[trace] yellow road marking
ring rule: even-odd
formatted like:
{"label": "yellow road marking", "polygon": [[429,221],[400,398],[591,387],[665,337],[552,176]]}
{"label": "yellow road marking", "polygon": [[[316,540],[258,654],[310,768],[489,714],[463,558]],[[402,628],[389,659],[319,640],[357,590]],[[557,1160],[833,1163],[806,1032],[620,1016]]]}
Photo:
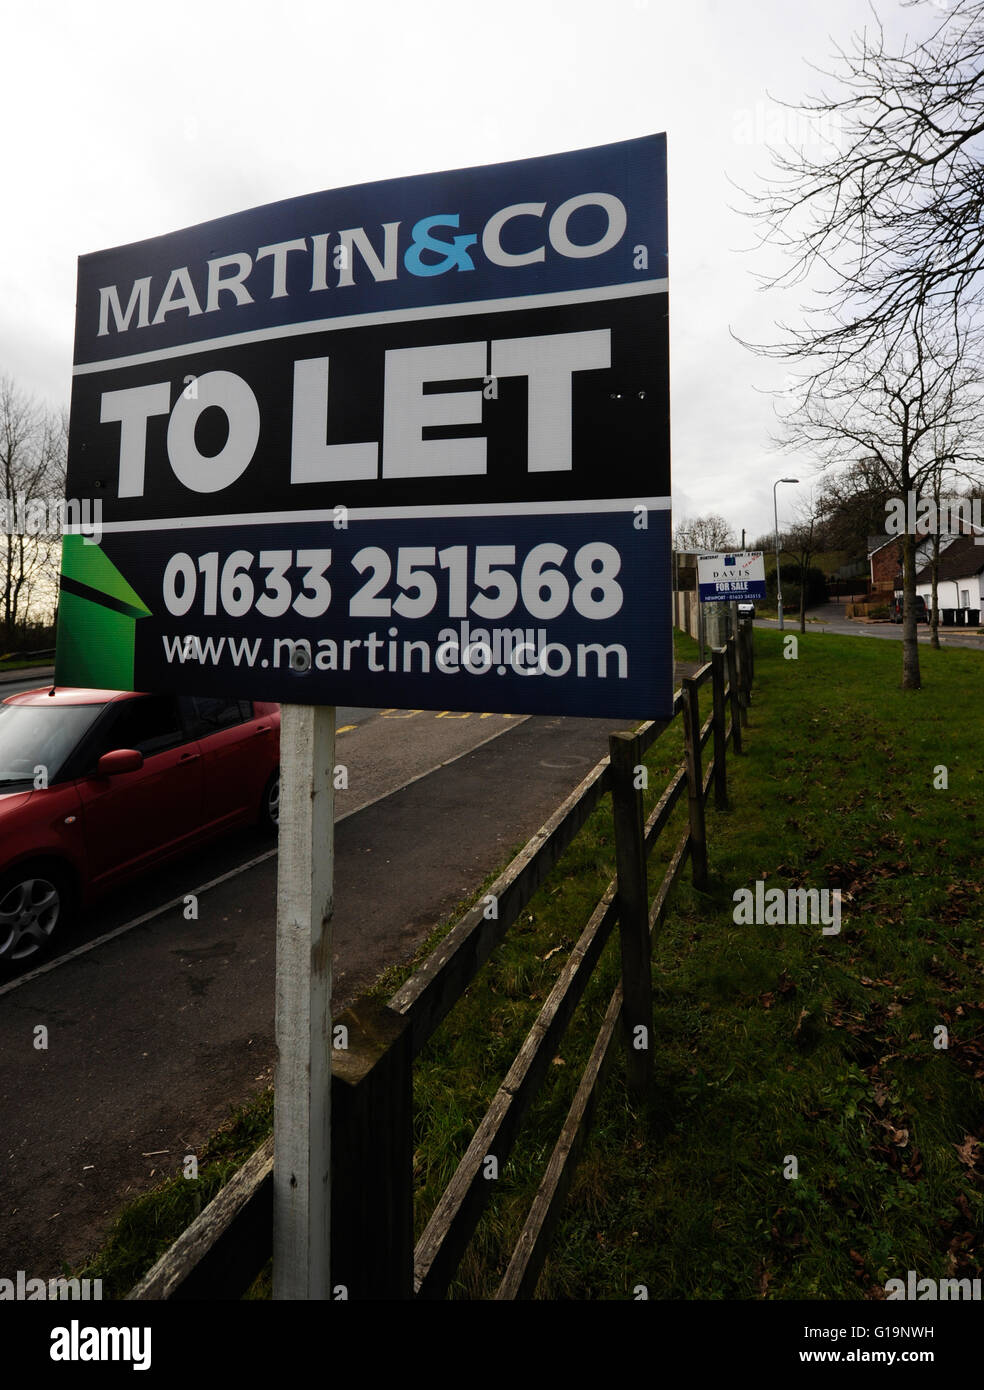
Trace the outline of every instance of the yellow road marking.
{"label": "yellow road marking", "polygon": [[[475,712],[425,711],[417,709],[409,710],[401,710],[393,708],[389,708],[379,711],[379,717],[386,719],[409,719],[421,713],[433,713],[435,718],[458,719],[467,719]],[[478,713],[480,719],[499,717],[506,719],[522,719],[526,716],[512,714]],[[344,726],[346,730],[357,726]],[[344,732],[341,728],[335,732]]]}

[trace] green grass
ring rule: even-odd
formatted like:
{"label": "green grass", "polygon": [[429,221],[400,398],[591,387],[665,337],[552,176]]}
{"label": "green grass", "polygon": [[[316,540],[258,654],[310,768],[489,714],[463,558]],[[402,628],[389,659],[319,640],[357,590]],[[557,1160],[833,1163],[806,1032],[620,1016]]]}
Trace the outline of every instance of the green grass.
{"label": "green grass", "polygon": [[[984,898],[977,867],[984,740],[979,653],[920,649],[924,689],[900,691],[901,652],[895,643],[807,633],[798,637],[798,660],[784,660],[782,634],[756,631],[756,683],[742,759],[728,758],[731,812],[708,811],[709,889],[697,894],[685,870],[654,953],[656,1061],[652,1096],[639,1106],[627,1096],[618,1057],[537,1293],[547,1298],[622,1299],[639,1283],[660,1299],[876,1297],[886,1279],[915,1268],[921,1276],[979,1275],[984,1163],[971,1139],[984,1140],[984,997],[981,944]],[[614,868],[610,812],[605,801],[427,1047],[415,1069],[415,1164],[419,1234]],[[456,1298],[492,1297],[551,1150],[617,976],[617,940],[612,940],[500,1179],[451,1293]],[[841,887],[842,932],[825,938],[817,926],[739,926],[733,921],[734,891],[759,879],[771,886]],[[125,1288],[190,1218],[187,1197],[168,1184],[161,1207],[150,1201],[101,1264]],[[682,756],[679,719],[649,750],[648,810]],[[651,890],[685,823],[683,804],[650,859]],[[695,660],[697,644],[677,633],[677,657]],[[263,1135],[247,1127],[238,1155],[244,1159]],[[410,971],[390,970],[379,988],[391,993]],[[934,1048],[934,1028],[949,1028],[949,1049]],[[948,790],[933,789],[938,766],[948,768]]]}
{"label": "green grass", "polygon": [[697,641],[684,631],[674,628],[674,652],[676,660],[689,662],[699,660],[699,647]]}
{"label": "green grass", "polygon": [[[974,652],[922,653],[925,688],[909,695],[898,689],[901,653],[894,645],[805,634],[796,661],[783,659],[779,633],[756,633],[757,681],[743,759],[730,761],[733,811],[708,814],[711,888],[701,895],[682,882],[654,955],[656,1070],[651,1101],[637,1108],[628,1098],[619,1067],[606,1092],[537,1296],[624,1299],[641,1282],[654,1298],[849,1298],[874,1296],[888,1278],[914,1267],[923,1275],[978,1274],[983,1164],[967,1165],[956,1150],[971,1135],[984,1140],[981,1078],[984,1074],[980,934],[983,900],[974,872],[984,729],[979,711],[980,657]],[[607,812],[601,807],[561,867],[431,1043],[417,1074],[419,1226],[427,1216],[555,976],[612,864]],[[586,1005],[590,1023],[562,1046],[553,1077],[500,1181],[454,1290],[458,1297],[492,1297],[560,1126],[616,974],[612,947]],[[844,896],[841,935],[824,938],[818,926],[735,926],[733,892],[761,877],[770,886],[841,886]],[[653,748],[650,801],[681,752],[676,724]],[[652,886],[682,824],[682,807],[650,872]],[[951,1030],[948,1051],[933,1048],[934,1029],[941,1022]],[[933,790],[933,768],[949,768],[949,790]],[[786,1179],[787,1155],[796,1156],[799,1177]],[[955,709],[961,710],[961,738],[952,733]]]}
{"label": "green grass", "polygon": [[6,672],[25,669],[33,669],[39,667],[54,665],[54,656],[43,658],[36,658],[29,660],[20,659],[14,660],[0,660],[0,672]]}
{"label": "green grass", "polygon": [[[608,1091],[600,1109],[591,1155],[582,1167],[540,1293],[623,1298],[639,1282],[660,1298],[854,1298],[874,1295],[888,1278],[914,1268],[924,1275],[981,1274],[982,1163],[965,1165],[956,1149],[970,1134],[982,1140],[984,1041],[981,966],[982,887],[975,872],[982,765],[981,665],[976,652],[921,652],[924,690],[905,694],[898,688],[901,654],[896,646],[851,638],[800,636],[798,661],[784,661],[779,633],[758,632],[755,694],[745,748],[732,779],[733,812],[709,817],[711,891],[679,890],[655,955],[657,1062],[653,1102],[635,1113],[619,1082]],[[771,886],[842,886],[842,933],[830,938],[809,927],[738,927],[732,922],[733,891],[761,877]],[[942,1022],[950,1029],[950,1049],[935,1050],[933,1029]],[[949,790],[933,790],[934,767],[948,766]],[[784,1178],[785,1155],[797,1156],[799,1178]]]}

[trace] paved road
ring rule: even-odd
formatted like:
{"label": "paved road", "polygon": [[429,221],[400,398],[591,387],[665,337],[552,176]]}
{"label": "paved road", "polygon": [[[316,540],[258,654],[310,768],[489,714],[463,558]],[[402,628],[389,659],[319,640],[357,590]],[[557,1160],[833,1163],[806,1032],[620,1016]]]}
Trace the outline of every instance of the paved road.
{"label": "paved road", "polygon": [[26,668],[12,671],[0,671],[0,699],[19,691],[30,689],[43,685],[49,682],[54,673],[54,666]]}
{"label": "paved road", "polygon": [[[831,633],[900,641],[902,637],[902,625],[889,622],[872,622],[844,618],[843,605],[830,603],[809,610],[807,617],[807,633]],[[958,628],[947,628],[940,626],[939,631],[941,645],[963,647],[984,650],[984,637]],[[799,633],[799,620],[790,615],[784,615],[785,631]],[[917,635],[920,644],[930,644],[929,625],[919,625]],[[778,620],[756,617],[756,625],[776,629]]]}
{"label": "paved road", "polygon": [[[371,708],[337,707],[336,716],[338,761],[345,764],[349,772],[349,788],[335,792],[337,815],[347,815],[504,731],[508,724],[526,717],[449,711],[427,712]],[[0,700],[21,691],[43,687],[53,673],[53,667],[37,669],[28,677],[0,672]],[[408,721],[413,721],[413,737],[407,737]],[[363,737],[371,726],[372,738]]]}
{"label": "paved road", "polygon": [[[44,971],[27,973],[0,990],[0,1268],[46,1277],[95,1248],[119,1205],[179,1168],[234,1106],[270,1083],[274,1059],[273,1016],[276,864],[274,853],[255,837],[244,836],[207,855],[197,855],[112,901],[87,928],[90,938],[140,912],[149,897],[178,904]],[[406,959],[431,929],[530,836],[606,750],[611,721],[552,718],[461,718],[353,711],[350,729],[338,737],[350,770],[350,786],[363,796],[370,779],[392,776],[389,761],[400,750],[434,769],[349,814],[338,826],[334,942],[334,1000],[336,1008],[362,991],[385,963]],[[199,894],[199,919],[185,921],[180,900],[229,863],[254,858],[250,866]],[[460,739],[485,733],[496,722],[501,734],[466,750],[452,764],[435,767],[434,748],[418,751],[436,737],[444,754]],[[39,1023],[49,1029],[46,1051],[33,1046]]]}

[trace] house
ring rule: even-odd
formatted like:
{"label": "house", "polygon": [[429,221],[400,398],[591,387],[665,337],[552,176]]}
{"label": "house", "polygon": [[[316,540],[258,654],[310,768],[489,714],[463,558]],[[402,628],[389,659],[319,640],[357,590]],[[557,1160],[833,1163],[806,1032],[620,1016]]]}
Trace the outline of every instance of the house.
{"label": "house", "polygon": [[[978,616],[970,621],[978,622],[980,610],[984,607],[984,536],[974,536],[969,534],[950,538],[950,542],[940,554],[939,561],[937,602],[940,610],[951,609],[976,610]],[[927,608],[931,607],[932,583],[931,563],[924,563],[916,572],[916,591],[926,599]]]}
{"label": "house", "polygon": [[[872,591],[889,594],[901,591],[902,557],[902,536],[868,536],[867,547]],[[975,535],[984,537],[984,529],[960,516],[959,530],[942,531],[939,538],[940,555],[957,540]],[[915,537],[915,557],[917,573],[931,561],[933,535],[917,533]]]}
{"label": "house", "polygon": [[[869,536],[867,545],[871,590],[890,596],[899,588],[898,577],[902,570],[902,536]],[[917,568],[929,558],[932,538],[928,536],[916,536],[916,560]],[[941,539],[941,547],[951,538],[944,535]]]}

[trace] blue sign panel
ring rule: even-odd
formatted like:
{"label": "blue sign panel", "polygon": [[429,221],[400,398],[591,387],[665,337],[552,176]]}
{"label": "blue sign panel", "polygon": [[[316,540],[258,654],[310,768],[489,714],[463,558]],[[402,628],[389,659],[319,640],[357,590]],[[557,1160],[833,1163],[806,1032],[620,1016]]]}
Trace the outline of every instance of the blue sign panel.
{"label": "blue sign panel", "polygon": [[238,695],[297,702],[668,718],[672,704],[665,137],[653,136],[586,151],[313,194],[81,259],[67,492],[94,521],[90,534],[65,538],[56,674],[59,683]]}

